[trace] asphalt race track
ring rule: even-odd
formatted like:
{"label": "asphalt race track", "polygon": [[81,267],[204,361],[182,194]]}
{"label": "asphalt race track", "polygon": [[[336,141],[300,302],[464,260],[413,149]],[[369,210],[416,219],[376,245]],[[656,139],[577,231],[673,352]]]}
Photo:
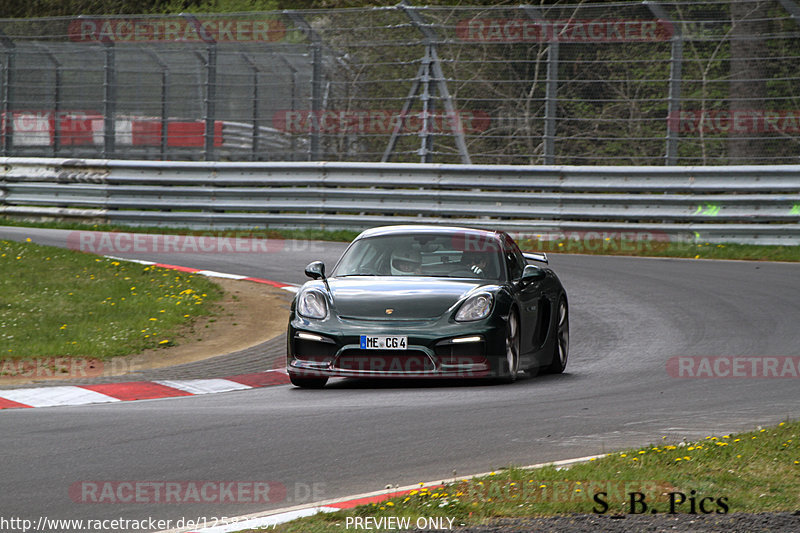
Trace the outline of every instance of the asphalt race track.
{"label": "asphalt race track", "polygon": [[[321,392],[284,386],[185,398],[72,407],[4,410],[0,414],[0,447],[4,452],[0,474],[3,517],[170,519],[231,516],[384,488],[388,484],[404,485],[504,467],[590,455],[658,441],[702,438],[779,422],[800,414],[798,378],[731,378],[693,379],[670,376],[666,361],[677,356],[800,356],[800,264],[553,255],[551,260],[570,296],[571,339],[570,360],[566,375],[523,379],[512,385],[335,381]],[[84,481],[272,481],[286,488],[286,496],[270,503],[122,503],[108,504],[74,503],[69,487]],[[315,258],[332,265],[344,246],[340,243],[289,243],[279,251],[257,254],[126,254],[135,258],[296,283],[303,282],[303,266]],[[0,238],[65,246],[67,231],[0,227]]]}

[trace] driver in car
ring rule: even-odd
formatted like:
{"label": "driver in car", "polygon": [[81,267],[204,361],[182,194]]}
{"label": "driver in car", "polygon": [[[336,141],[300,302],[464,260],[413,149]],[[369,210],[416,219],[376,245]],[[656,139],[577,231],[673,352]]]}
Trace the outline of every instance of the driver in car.
{"label": "driver in car", "polygon": [[390,263],[391,271],[392,275],[398,276],[407,275],[416,275],[421,274],[421,255],[419,251],[411,249],[405,249],[403,250],[396,250],[392,252]]}

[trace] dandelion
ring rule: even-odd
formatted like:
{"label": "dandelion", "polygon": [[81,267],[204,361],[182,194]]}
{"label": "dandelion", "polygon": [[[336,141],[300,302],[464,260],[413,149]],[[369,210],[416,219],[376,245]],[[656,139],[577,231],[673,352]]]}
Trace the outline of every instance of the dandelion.
{"label": "dandelion", "polygon": [[158,343],[161,345],[169,343],[170,341],[166,339],[163,340]]}

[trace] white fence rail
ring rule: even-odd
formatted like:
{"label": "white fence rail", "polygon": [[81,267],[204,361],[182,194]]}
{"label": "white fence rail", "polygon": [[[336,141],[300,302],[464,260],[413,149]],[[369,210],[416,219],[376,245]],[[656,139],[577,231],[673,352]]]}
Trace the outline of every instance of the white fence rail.
{"label": "white fence rail", "polygon": [[156,226],[216,229],[299,228],[358,229],[381,224],[430,223],[499,228],[511,231],[553,234],[575,232],[649,232],[675,240],[700,239],[704,241],[773,244],[800,244],[800,166],[650,167],[503,166],[370,163],[242,163],[0,158],[0,215],[21,218],[53,218],[136,226]]}

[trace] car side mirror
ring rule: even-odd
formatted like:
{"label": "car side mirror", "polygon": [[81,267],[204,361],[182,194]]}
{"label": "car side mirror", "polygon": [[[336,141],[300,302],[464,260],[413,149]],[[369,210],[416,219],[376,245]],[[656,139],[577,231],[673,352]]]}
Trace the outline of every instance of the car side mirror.
{"label": "car side mirror", "polygon": [[546,272],[541,268],[535,265],[525,265],[520,281],[525,282],[533,282],[543,280],[546,276]]}
{"label": "car side mirror", "polygon": [[315,261],[308,264],[305,269],[305,274],[309,277],[313,279],[325,279],[325,267],[324,262],[320,261]]}

